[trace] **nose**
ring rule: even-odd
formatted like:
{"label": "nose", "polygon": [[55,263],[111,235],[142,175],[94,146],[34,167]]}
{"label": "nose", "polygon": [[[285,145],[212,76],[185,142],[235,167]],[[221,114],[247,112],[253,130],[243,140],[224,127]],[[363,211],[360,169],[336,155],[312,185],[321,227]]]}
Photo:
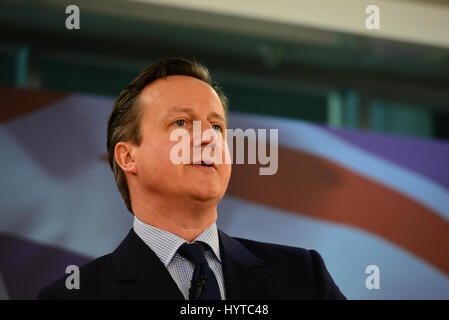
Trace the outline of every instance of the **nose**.
{"label": "nose", "polygon": [[194,122],[193,131],[193,146],[196,147],[204,146],[214,141],[215,137],[217,134],[215,130],[213,130],[212,125],[208,122],[210,121],[196,121]]}

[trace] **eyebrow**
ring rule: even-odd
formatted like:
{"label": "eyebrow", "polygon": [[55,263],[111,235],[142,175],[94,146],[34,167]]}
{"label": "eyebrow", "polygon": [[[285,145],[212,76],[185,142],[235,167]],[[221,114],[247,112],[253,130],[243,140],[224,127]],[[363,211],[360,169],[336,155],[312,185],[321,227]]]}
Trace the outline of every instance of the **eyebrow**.
{"label": "eyebrow", "polygon": [[192,112],[193,111],[189,108],[185,107],[173,106],[175,107],[171,107],[165,110],[164,114],[164,118],[172,114],[177,113],[186,113],[191,114]]}
{"label": "eyebrow", "polygon": [[[182,113],[193,114],[192,109],[187,107],[175,106],[174,106],[165,110],[164,115],[164,119],[173,114],[180,113]],[[226,124],[227,124],[227,120],[226,117],[225,117],[219,113],[215,112],[211,112],[208,117],[209,118],[217,118],[224,122]]]}

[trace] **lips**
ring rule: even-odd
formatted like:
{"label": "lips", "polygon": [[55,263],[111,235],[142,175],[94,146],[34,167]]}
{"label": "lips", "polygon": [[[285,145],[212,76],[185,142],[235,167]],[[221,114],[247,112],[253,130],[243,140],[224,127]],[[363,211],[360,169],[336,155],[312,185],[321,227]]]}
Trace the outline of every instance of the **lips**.
{"label": "lips", "polygon": [[217,169],[215,164],[211,162],[210,163],[205,161],[202,161],[200,165],[199,163],[199,166],[204,167]]}
{"label": "lips", "polygon": [[199,163],[194,163],[196,162],[191,163],[191,165],[203,167],[207,167],[217,169],[216,164],[212,162],[204,161],[206,160],[201,160],[201,162]]}
{"label": "lips", "polygon": [[210,167],[214,167],[214,164],[212,163],[207,163],[203,161],[202,161],[200,165],[203,166]]}

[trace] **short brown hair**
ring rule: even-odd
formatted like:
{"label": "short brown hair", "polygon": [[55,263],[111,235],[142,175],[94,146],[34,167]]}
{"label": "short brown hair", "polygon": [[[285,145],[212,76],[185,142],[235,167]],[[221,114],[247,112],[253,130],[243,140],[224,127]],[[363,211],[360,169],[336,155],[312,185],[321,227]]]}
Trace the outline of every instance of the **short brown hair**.
{"label": "short brown hair", "polygon": [[123,141],[130,141],[136,145],[140,145],[141,141],[140,126],[141,114],[141,107],[139,101],[139,97],[142,90],[149,84],[158,79],[173,75],[183,75],[193,77],[203,81],[210,85],[218,94],[226,116],[229,108],[228,100],[219,86],[212,81],[209,71],[204,65],[196,61],[192,61],[182,58],[176,57],[174,58],[166,58],[148,66],[139,73],[136,78],[129,83],[126,87],[118,96],[116,100],[111,114],[108,121],[107,138],[107,147],[109,164],[113,172],[116,183],[128,210],[133,214],[131,203],[129,190],[124,172],[116,162],[114,149],[116,144]]}

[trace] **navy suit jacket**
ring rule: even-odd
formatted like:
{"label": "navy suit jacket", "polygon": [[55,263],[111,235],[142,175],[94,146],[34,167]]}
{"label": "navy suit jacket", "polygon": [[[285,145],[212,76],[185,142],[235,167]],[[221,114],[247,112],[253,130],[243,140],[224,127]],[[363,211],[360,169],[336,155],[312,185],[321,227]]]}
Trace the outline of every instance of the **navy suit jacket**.
{"label": "navy suit jacket", "polygon": [[[227,300],[250,299],[346,299],[330,276],[320,255],[317,251],[230,237],[219,229],[220,250]],[[65,285],[65,277],[42,289],[38,295],[38,299],[145,299],[172,300],[185,299],[166,268],[156,255],[138,236],[132,228],[127,236],[113,253],[101,257],[80,268],[80,289],[67,289]]]}

